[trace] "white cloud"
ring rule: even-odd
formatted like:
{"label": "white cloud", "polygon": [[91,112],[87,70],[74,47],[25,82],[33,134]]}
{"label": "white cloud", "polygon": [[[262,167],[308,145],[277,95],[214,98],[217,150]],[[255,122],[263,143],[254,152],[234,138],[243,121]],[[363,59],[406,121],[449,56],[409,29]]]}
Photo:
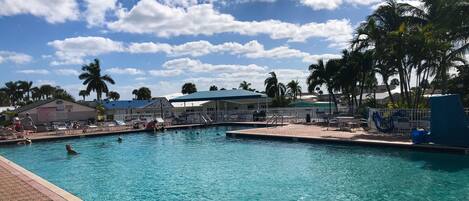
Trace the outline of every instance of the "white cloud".
{"label": "white cloud", "polygon": [[161,77],[171,77],[181,75],[183,71],[179,69],[170,69],[168,70],[150,70],[149,73],[154,76]]}
{"label": "white cloud", "polygon": [[27,74],[31,74],[46,75],[50,73],[48,70],[42,69],[27,69],[25,70],[18,70],[17,73]]}
{"label": "white cloud", "polygon": [[110,68],[105,70],[105,72],[107,72],[113,74],[130,75],[141,75],[145,73],[141,70],[136,68],[121,68],[113,67],[115,68]]}
{"label": "white cloud", "polygon": [[55,74],[59,75],[68,76],[78,76],[80,74],[77,70],[73,69],[56,69],[58,70],[54,70]]}
{"label": "white cloud", "polygon": [[287,39],[290,41],[302,42],[314,37],[320,38],[324,38],[334,44],[341,45],[347,42],[352,38],[353,29],[348,19],[333,20],[329,20],[323,23],[317,23],[313,22],[301,25],[284,22],[277,20],[253,21],[239,21],[229,14],[223,14],[214,9],[212,4],[201,4],[190,6],[186,8],[174,7],[168,6],[160,3],[155,0],[143,0],[139,2],[130,10],[120,9],[118,16],[118,20],[108,23],[108,28],[115,31],[134,33],[151,33],[161,37],[165,37],[185,35],[211,35],[221,33],[235,33],[251,36],[261,34],[267,34],[273,39]]}
{"label": "white cloud", "polygon": [[193,72],[197,73],[206,72],[230,73],[234,72],[243,71],[257,72],[261,71],[265,71],[266,67],[253,64],[247,65],[220,64],[218,65],[203,63],[201,61],[188,58],[179,58],[181,59],[176,59],[168,61],[163,64],[163,68],[171,70],[177,70]]}
{"label": "white cloud", "polygon": [[[212,54],[221,54],[225,53],[233,55],[239,55],[248,58],[265,58],[276,59],[297,58],[306,63],[313,63],[322,58],[326,60],[340,57],[340,55],[334,54],[327,54],[315,55],[285,46],[276,47],[272,49],[265,49],[264,46],[255,40],[242,44],[235,42],[227,42],[219,44],[213,44],[207,41],[193,41],[178,45],[172,45],[165,43],[157,43],[149,42],[125,44],[122,42],[112,40],[108,38],[98,37],[77,37],[75,38],[68,38],[64,40],[51,42],[48,44],[56,48],[55,56],[59,61],[53,61],[53,64],[83,64],[85,56],[97,56],[104,53],[119,52],[127,52],[135,54],[140,53],[163,53],[173,57],[189,56],[196,57]],[[175,74],[175,72],[158,72],[162,74]]]}
{"label": "white cloud", "polygon": [[13,52],[9,51],[0,51],[0,64],[6,62],[10,62],[18,64],[21,64],[30,62],[32,59],[33,58],[29,55],[22,53]]}
{"label": "white cloud", "polygon": [[39,17],[44,17],[47,22],[52,23],[62,23],[68,20],[77,20],[79,16],[79,11],[77,2],[74,0],[0,0],[0,16],[10,16],[24,14],[28,14],[33,15]]}
{"label": "white cloud", "polygon": [[93,26],[104,25],[106,18],[106,13],[109,11],[114,11],[117,7],[117,0],[85,0],[86,6],[86,11],[84,12],[84,16],[88,24],[88,26]]}
{"label": "white cloud", "polygon": [[299,2],[305,5],[310,7],[314,10],[323,10],[321,9],[333,10],[340,6],[342,4],[342,0],[302,0]]}
{"label": "white cloud", "polygon": [[85,64],[84,57],[89,56],[94,56],[107,53],[124,51],[124,48],[122,42],[117,42],[107,38],[97,37],[77,37],[73,38],[69,38],[62,40],[55,40],[47,44],[56,49],[55,56],[57,60],[52,62],[51,65],[76,64]]}

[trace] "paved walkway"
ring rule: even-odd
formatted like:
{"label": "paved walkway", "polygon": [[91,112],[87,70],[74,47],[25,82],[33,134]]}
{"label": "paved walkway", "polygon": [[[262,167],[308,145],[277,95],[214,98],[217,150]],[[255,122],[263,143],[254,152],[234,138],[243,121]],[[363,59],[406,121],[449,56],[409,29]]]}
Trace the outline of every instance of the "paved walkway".
{"label": "paved walkway", "polygon": [[36,175],[28,171],[12,162],[1,156],[0,157],[0,200],[4,200],[13,201],[20,200],[49,201],[49,200],[60,201],[71,200],[69,201],[82,200],[77,197],[69,193],[50,183]]}

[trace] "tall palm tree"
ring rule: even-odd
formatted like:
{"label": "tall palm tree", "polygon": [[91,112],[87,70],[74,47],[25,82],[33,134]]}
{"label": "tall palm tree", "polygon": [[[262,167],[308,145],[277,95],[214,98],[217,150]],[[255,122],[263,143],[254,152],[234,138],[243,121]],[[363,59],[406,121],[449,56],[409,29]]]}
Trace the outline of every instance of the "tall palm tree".
{"label": "tall palm tree", "polygon": [[215,85],[211,85],[209,89],[209,91],[217,91],[218,89],[219,88]]}
{"label": "tall palm tree", "polygon": [[311,64],[309,67],[310,74],[307,79],[308,90],[310,93],[314,92],[314,89],[322,85],[325,85],[329,94],[329,95],[335,104],[337,111],[337,100],[334,93],[335,90],[338,90],[338,85],[335,76],[339,70],[341,66],[340,64],[340,60],[335,60],[333,59],[328,61],[325,66],[322,58],[315,64]]}
{"label": "tall palm tree", "polygon": [[115,81],[108,75],[101,75],[101,70],[100,63],[98,59],[96,59],[91,63],[87,65],[83,65],[82,68],[83,73],[79,75],[79,80],[84,80],[83,85],[86,85],[86,91],[91,92],[91,91],[95,91],[97,95],[97,99],[99,102],[102,98],[102,93],[106,93],[106,95],[109,91],[108,87],[106,83],[115,84]]}
{"label": "tall palm tree", "polygon": [[134,89],[132,92],[132,95],[134,95],[134,99],[137,99],[138,93],[138,89]]}
{"label": "tall palm tree", "polygon": [[291,80],[287,85],[288,92],[295,101],[299,95],[301,100],[301,91],[302,89],[297,80]]}
{"label": "tall palm tree", "polygon": [[151,90],[149,88],[145,87],[140,87],[142,88],[137,89],[136,94],[136,99],[139,100],[150,100],[152,98],[151,94]]}
{"label": "tall palm tree", "polygon": [[269,73],[270,77],[266,78],[266,79],[264,82],[266,94],[270,97],[277,97],[284,96],[286,91],[286,87],[283,83],[279,82],[278,81],[277,76],[275,72],[271,72]]}
{"label": "tall palm tree", "polygon": [[119,93],[114,91],[111,91],[109,92],[107,97],[112,100],[116,101],[120,99],[120,95]]}
{"label": "tall palm tree", "polygon": [[[390,87],[389,78],[397,73],[395,68],[390,67],[385,65],[386,64],[379,64],[375,66],[374,71],[381,75],[382,79],[383,82],[385,86],[389,96],[392,104],[394,105],[395,103]],[[391,84],[392,86],[392,83]]]}
{"label": "tall palm tree", "polygon": [[82,96],[83,97],[83,101],[86,101],[86,96],[89,96],[91,94],[86,90],[80,90],[79,92],[79,96]]}
{"label": "tall palm tree", "polygon": [[181,93],[184,94],[189,94],[197,92],[197,89],[195,84],[193,83],[187,82],[189,83],[185,83],[182,87]]}

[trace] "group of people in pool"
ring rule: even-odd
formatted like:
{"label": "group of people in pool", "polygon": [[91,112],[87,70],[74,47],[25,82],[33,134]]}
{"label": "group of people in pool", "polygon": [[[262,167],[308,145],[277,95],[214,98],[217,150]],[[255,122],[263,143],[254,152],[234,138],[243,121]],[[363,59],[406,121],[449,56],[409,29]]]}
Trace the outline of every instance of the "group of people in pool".
{"label": "group of people in pool", "polygon": [[[65,147],[68,155],[75,155],[79,154],[78,152],[73,149],[72,145],[68,144],[67,143]],[[120,137],[118,137],[117,140],[118,143],[120,143],[124,140]]]}

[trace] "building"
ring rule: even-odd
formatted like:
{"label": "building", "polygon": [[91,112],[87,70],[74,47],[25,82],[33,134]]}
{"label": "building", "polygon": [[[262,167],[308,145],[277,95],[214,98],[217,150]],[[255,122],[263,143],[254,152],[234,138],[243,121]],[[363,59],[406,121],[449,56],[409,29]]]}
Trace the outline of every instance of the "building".
{"label": "building", "polygon": [[107,101],[103,102],[103,105],[106,111],[105,110],[106,120],[115,120],[128,121],[136,119],[154,119],[157,117],[162,117],[166,119],[171,118],[173,113],[173,107],[165,97],[159,97],[149,100],[127,100],[111,101]]}
{"label": "building", "polygon": [[73,102],[60,99],[51,99],[49,100],[38,101],[33,103],[16,109],[15,112],[17,112],[20,118],[24,118],[28,114],[30,115],[35,123],[67,122],[70,121],[85,121],[92,120],[94,121],[97,115],[97,112],[95,108]]}

